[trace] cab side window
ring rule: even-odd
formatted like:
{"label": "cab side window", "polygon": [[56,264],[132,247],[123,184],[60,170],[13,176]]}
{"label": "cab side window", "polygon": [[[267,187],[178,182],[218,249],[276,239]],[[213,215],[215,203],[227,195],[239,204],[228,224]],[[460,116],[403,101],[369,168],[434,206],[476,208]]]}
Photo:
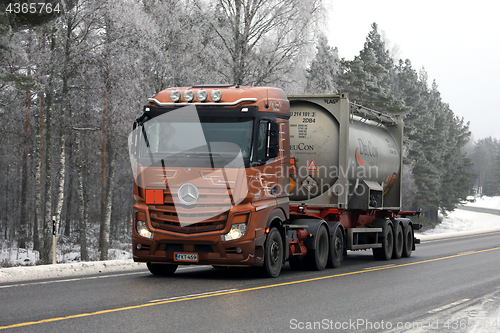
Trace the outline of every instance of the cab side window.
{"label": "cab side window", "polygon": [[257,147],[257,160],[259,161],[263,161],[267,159],[267,151],[268,129],[268,121],[261,121],[259,125],[259,129]]}

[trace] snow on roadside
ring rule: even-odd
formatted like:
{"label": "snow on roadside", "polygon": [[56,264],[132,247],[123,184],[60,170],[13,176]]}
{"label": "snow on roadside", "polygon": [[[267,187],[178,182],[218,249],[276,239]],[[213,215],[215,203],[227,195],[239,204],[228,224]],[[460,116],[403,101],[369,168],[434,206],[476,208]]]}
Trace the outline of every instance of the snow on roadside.
{"label": "snow on roadside", "polygon": [[464,205],[466,206],[477,207],[493,209],[499,209],[500,211],[500,196],[488,197],[485,196],[481,197],[468,197],[471,201]]}
{"label": "snow on roadside", "polygon": [[130,258],[125,260],[114,260],[87,262],[69,263],[45,265],[33,266],[24,266],[4,268],[0,268],[0,284],[12,282],[16,282],[51,279],[65,277],[76,277],[92,275],[102,275],[110,273],[126,272],[146,269],[145,263],[136,263]]}
{"label": "snow on roadside", "polygon": [[[3,243],[0,252],[0,267],[35,266],[40,259],[40,253],[30,248],[27,249],[19,248],[14,246],[8,247]],[[80,245],[66,244],[63,242],[58,241],[57,252],[56,257],[57,263],[76,263],[81,262],[80,257]],[[108,258],[111,260],[119,260],[132,259],[131,244],[115,241],[114,244],[116,248],[109,249],[108,254]],[[90,261],[96,261],[99,256],[99,252],[93,247],[89,247],[88,249]],[[32,247],[31,243],[28,247]]]}
{"label": "snow on roadside", "polygon": [[420,234],[424,235],[449,233],[453,233],[467,231],[489,229],[495,229],[500,228],[500,216],[457,209],[443,218],[442,222],[433,229],[426,230]]}
{"label": "snow on roadside", "polygon": [[[491,214],[462,210],[458,208],[454,211],[449,213],[434,229],[430,229],[423,232],[416,232],[415,235],[423,240],[426,240],[459,236],[463,236],[496,231],[500,231],[500,216]],[[491,209],[500,209],[500,196],[494,197],[476,197],[474,202],[467,202],[465,206],[486,208]]]}

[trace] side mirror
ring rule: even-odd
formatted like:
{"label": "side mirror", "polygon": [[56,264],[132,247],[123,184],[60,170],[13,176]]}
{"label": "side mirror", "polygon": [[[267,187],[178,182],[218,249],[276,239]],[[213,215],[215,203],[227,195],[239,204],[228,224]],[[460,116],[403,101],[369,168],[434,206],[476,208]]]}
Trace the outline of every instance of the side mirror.
{"label": "side mirror", "polygon": [[272,121],[269,128],[268,135],[268,152],[267,157],[270,158],[275,158],[278,156],[279,152],[279,125],[276,121]]}

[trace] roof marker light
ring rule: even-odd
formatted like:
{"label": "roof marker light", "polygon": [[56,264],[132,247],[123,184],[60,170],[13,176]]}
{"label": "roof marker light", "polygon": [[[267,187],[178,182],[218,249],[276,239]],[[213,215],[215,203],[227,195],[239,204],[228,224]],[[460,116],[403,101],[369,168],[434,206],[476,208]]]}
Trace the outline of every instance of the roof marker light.
{"label": "roof marker light", "polygon": [[179,91],[177,90],[172,90],[170,93],[170,99],[174,102],[178,102],[180,99],[181,95]]}
{"label": "roof marker light", "polygon": [[183,94],[183,97],[186,102],[192,102],[194,98],[194,93],[193,91],[188,89],[189,90],[185,90]]}
{"label": "roof marker light", "polygon": [[207,100],[208,94],[205,90],[202,89],[197,91],[196,96],[197,100],[201,102],[205,102]]}
{"label": "roof marker light", "polygon": [[215,102],[219,102],[221,100],[222,96],[222,92],[220,90],[216,89],[213,89],[210,94],[210,98]]}

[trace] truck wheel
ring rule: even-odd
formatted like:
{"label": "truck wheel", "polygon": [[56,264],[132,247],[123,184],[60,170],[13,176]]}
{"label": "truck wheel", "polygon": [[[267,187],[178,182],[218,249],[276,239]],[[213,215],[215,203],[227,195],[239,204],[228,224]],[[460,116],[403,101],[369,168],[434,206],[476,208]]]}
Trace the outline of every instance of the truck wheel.
{"label": "truck wheel", "polygon": [[373,250],[373,254],[376,260],[387,260],[391,259],[393,251],[394,240],[392,226],[388,223],[386,223],[383,231],[384,235],[383,236],[382,247],[380,248],[374,248]]}
{"label": "truck wheel", "polygon": [[400,224],[398,222],[395,228],[394,243],[394,245],[392,257],[393,259],[397,259],[401,258],[403,252],[404,238],[403,234],[403,230]]}
{"label": "truck wheel", "polygon": [[315,250],[308,250],[305,260],[310,269],[319,271],[325,268],[328,260],[329,252],[329,236],[326,227],[322,224],[319,228],[317,233],[315,236]]}
{"label": "truck wheel", "polygon": [[179,265],[173,264],[162,264],[147,262],[147,266],[149,270],[153,275],[168,276],[173,275],[176,270],[178,266]]}
{"label": "truck wheel", "polygon": [[283,259],[283,244],[281,235],[278,229],[272,228],[267,236],[267,237],[264,249],[265,249],[263,270],[264,276],[276,278],[279,275],[282,267]]}
{"label": "truck wheel", "polygon": [[329,249],[330,247],[328,262],[328,266],[331,267],[336,268],[340,267],[343,260],[344,254],[344,240],[342,228],[338,224],[333,233]]}
{"label": "truck wheel", "polygon": [[411,225],[408,225],[405,230],[404,235],[404,241],[402,257],[410,257],[412,253],[413,245],[413,231]]}

